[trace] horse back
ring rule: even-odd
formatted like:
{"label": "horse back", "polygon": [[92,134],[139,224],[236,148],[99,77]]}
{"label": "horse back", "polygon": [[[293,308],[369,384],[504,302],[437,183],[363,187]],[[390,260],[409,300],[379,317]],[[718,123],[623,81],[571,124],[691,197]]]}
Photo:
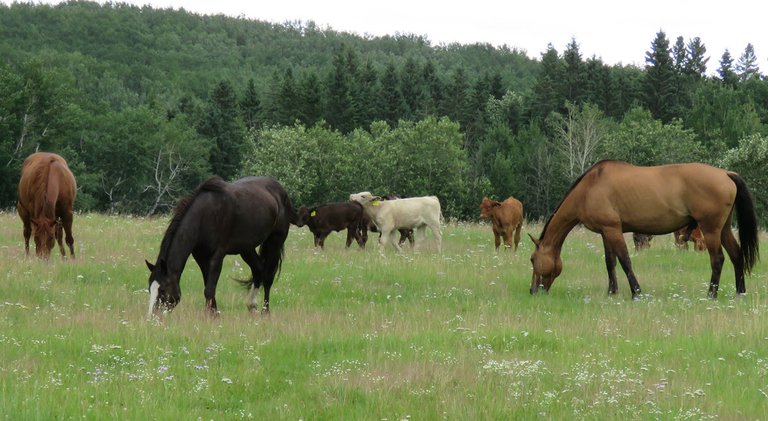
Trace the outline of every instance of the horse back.
{"label": "horse back", "polygon": [[38,152],[27,157],[23,163],[18,193],[18,207],[31,214],[35,214],[48,211],[67,208],[70,212],[76,193],[76,181],[65,160],[59,155],[46,152]]}
{"label": "horse back", "polygon": [[641,167],[619,162],[608,162],[594,170],[584,178],[581,198],[579,206],[586,225],[600,225],[612,220],[619,221],[626,231],[636,231],[651,234],[660,234],[672,231],[688,223],[691,218],[698,220],[710,220],[717,224],[724,223],[733,206],[737,188],[725,170],[699,163],[675,164],[650,167]]}

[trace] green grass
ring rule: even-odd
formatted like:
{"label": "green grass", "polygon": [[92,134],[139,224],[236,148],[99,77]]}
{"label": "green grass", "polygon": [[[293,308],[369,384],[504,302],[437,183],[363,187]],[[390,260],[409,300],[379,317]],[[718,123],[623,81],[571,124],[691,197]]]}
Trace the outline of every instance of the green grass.
{"label": "green grass", "polygon": [[[634,256],[633,263],[646,297],[633,303],[624,274],[619,271],[619,296],[607,297],[607,281],[599,236],[578,228],[567,239],[563,252],[564,270],[548,295],[529,296],[531,243],[526,237],[519,251],[495,253],[488,225],[454,224],[444,227],[444,254],[436,256],[431,235],[423,253],[379,256],[372,236],[367,250],[343,249],[344,235],[332,234],[323,252],[313,250],[310,231],[292,227],[281,276],[273,288],[270,316],[251,316],[245,308],[246,293],[234,280],[248,277],[238,256],[227,257],[216,297],[222,314],[215,321],[205,317],[201,275],[191,260],[182,279],[182,304],[162,322],[146,320],[148,272],[143,259],[154,261],[167,220],[88,214],[76,216],[74,228],[78,258],[74,261],[25,259],[18,216],[0,212],[0,415],[9,420],[92,419],[389,419],[764,419],[768,411],[768,298],[765,263],[760,263],[747,282],[748,295],[735,300],[732,266],[726,262],[718,300],[706,299],[709,266],[707,254],[674,249],[671,236],[655,237],[651,249]],[[542,226],[528,225],[523,230],[537,236]]]}

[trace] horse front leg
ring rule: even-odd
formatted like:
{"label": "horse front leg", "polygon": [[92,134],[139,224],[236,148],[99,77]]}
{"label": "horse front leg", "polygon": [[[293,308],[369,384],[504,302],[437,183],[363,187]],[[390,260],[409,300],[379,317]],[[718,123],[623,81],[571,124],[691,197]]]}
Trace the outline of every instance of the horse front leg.
{"label": "horse front leg", "polygon": [[616,295],[618,291],[618,288],[615,271],[616,263],[616,256],[609,245],[609,243],[603,235],[604,248],[605,252],[605,262],[609,280],[608,285],[608,295]]}
{"label": "horse front leg", "polygon": [[195,259],[200,267],[203,276],[204,286],[204,294],[206,301],[206,310],[211,317],[216,317],[218,314],[217,306],[215,296],[216,287],[222,268],[223,257],[214,256],[206,258],[193,255]]}
{"label": "horse front leg", "polygon": [[[619,262],[627,277],[633,300],[639,299],[641,294],[641,289],[634,273],[626,244],[621,230],[613,230],[603,235],[606,250],[611,249],[615,258],[618,258]],[[613,282],[616,283],[614,269],[614,275]]]}

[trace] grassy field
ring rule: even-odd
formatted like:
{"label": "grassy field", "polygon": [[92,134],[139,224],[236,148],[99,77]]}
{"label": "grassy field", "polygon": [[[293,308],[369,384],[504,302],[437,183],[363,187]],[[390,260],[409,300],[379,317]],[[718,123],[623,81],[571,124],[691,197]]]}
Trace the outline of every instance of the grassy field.
{"label": "grassy field", "polygon": [[[529,296],[531,243],[526,237],[517,253],[495,253],[489,226],[457,223],[444,227],[444,253],[436,256],[431,235],[424,253],[380,256],[371,242],[365,251],[343,249],[343,235],[332,234],[323,253],[313,249],[309,230],[291,228],[282,275],[273,288],[270,316],[250,316],[245,307],[246,292],[233,279],[248,277],[238,256],[227,258],[218,290],[220,318],[205,318],[201,276],[192,260],[182,278],[182,303],[163,322],[146,321],[148,272],[143,259],[154,261],[167,220],[88,214],[76,216],[74,228],[78,258],[74,261],[25,259],[18,216],[0,212],[0,414],[6,420],[99,419],[285,419],[289,420],[656,419],[765,419],[768,412],[768,289],[764,261],[747,280],[747,295],[735,300],[732,265],[726,264],[718,300],[705,299],[710,267],[707,254],[674,249],[671,236],[653,238],[652,248],[634,257],[633,262],[646,298],[632,303],[625,276],[620,272],[619,295],[609,298],[600,237],[577,227],[563,249],[564,271],[549,295]],[[530,225],[523,231],[538,236],[541,225]]]}

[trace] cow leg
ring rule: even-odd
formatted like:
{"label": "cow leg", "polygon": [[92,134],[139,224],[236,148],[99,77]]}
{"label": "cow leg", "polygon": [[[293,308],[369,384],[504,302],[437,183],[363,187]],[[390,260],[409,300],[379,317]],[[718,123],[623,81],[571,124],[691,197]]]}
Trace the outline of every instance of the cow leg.
{"label": "cow leg", "polygon": [[494,229],[493,231],[494,235],[495,251],[496,249],[497,253],[501,243],[501,237],[498,231],[498,230]]}
{"label": "cow leg", "polygon": [[347,234],[345,248],[349,248],[352,243],[353,239],[356,239],[357,235],[355,230],[352,225],[349,225],[347,229]]}
{"label": "cow leg", "polygon": [[420,250],[420,249],[425,241],[426,237],[426,225],[421,225],[415,229],[415,240],[414,251]]}
{"label": "cow leg", "polygon": [[313,234],[314,238],[314,247],[316,248],[318,247],[320,243],[320,239],[318,234]]}
{"label": "cow leg", "polygon": [[384,253],[386,246],[389,241],[390,231],[392,230],[388,229],[381,228],[379,231],[380,231],[379,243],[379,251],[381,255],[384,255]]}
{"label": "cow leg", "polygon": [[734,267],[736,292],[738,294],[746,294],[743,262],[741,249],[735,238],[733,233],[730,228],[730,226],[726,226],[722,231],[721,237],[722,243]]}
{"label": "cow leg", "polygon": [[520,240],[521,234],[521,229],[522,225],[521,223],[516,226],[514,237],[514,249],[515,253],[517,251]]}
{"label": "cow leg", "polygon": [[442,253],[442,233],[441,233],[439,224],[431,224],[433,225],[429,225],[430,229],[432,232],[435,238],[436,238],[437,244],[438,253]]}

